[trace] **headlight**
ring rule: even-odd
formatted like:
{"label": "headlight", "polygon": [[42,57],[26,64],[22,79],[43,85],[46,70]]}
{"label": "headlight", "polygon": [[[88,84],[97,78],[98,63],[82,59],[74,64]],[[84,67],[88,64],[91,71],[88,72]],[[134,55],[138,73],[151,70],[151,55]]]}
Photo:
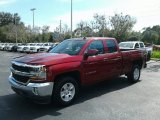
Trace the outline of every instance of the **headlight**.
{"label": "headlight", "polygon": [[31,72],[30,73],[34,75],[30,78],[32,81],[42,81],[46,80],[46,75],[47,77],[46,71],[47,71],[45,66],[36,66],[31,68]]}

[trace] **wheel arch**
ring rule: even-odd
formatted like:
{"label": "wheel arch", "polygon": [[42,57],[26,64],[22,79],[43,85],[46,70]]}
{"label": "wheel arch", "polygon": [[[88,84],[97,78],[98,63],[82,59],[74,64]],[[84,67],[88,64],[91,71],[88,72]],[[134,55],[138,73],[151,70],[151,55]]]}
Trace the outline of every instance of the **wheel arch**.
{"label": "wheel arch", "polygon": [[58,82],[59,79],[57,78],[68,77],[66,76],[73,77],[79,85],[81,85],[81,76],[79,71],[77,70],[73,71],[72,71],[59,74],[54,77],[54,81],[55,83]]}
{"label": "wheel arch", "polygon": [[142,69],[143,61],[144,60],[141,59],[133,61],[133,66],[136,65],[137,65],[141,68],[139,69]]}

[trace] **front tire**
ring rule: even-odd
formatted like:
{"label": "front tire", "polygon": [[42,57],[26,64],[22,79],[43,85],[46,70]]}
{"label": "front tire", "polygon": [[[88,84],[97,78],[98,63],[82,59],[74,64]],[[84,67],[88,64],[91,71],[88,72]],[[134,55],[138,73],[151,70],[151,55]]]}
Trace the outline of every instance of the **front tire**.
{"label": "front tire", "polygon": [[54,102],[55,102],[59,105],[61,105],[66,106],[70,104],[74,101],[78,94],[79,90],[78,84],[74,78],[70,77],[65,77],[57,79],[57,83],[56,81],[53,92],[53,96]]}
{"label": "front tire", "polygon": [[131,71],[127,76],[128,80],[133,83],[134,83],[138,82],[140,77],[141,71],[140,67],[138,65],[134,65]]}

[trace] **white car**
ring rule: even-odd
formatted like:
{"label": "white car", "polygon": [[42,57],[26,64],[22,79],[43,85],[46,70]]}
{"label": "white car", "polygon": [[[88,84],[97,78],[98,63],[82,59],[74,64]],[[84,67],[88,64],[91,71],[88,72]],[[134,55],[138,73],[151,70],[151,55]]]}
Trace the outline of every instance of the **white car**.
{"label": "white car", "polygon": [[11,51],[12,47],[16,44],[13,43],[8,44],[5,48],[6,49],[4,50]]}
{"label": "white car", "polygon": [[32,46],[30,46],[30,53],[35,53],[39,52],[40,47],[44,44],[42,43],[38,43]]}
{"label": "white car", "polygon": [[26,44],[22,44],[18,46],[17,51],[18,52],[23,52],[23,48],[26,47]]}
{"label": "white car", "polygon": [[4,50],[3,49],[5,43],[1,43],[0,46],[0,50]]}
{"label": "white car", "polygon": [[0,48],[0,50],[5,50],[5,47],[9,44],[7,43],[3,43]]}
{"label": "white car", "polygon": [[47,52],[49,49],[54,43],[44,43],[43,45],[39,50],[39,52]]}
{"label": "white car", "polygon": [[26,44],[27,45],[23,48],[23,52],[28,53],[30,53],[30,48],[36,44],[34,43],[30,43]]}
{"label": "white car", "polygon": [[143,42],[139,41],[127,41],[125,42],[120,42],[119,45],[120,49],[132,49],[145,48],[145,46]]}

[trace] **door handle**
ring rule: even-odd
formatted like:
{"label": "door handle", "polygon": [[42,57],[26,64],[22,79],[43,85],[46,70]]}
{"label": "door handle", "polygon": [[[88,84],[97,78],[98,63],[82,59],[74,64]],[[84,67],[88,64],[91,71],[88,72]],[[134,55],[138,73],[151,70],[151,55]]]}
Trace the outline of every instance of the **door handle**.
{"label": "door handle", "polygon": [[121,57],[117,57],[114,59],[112,59],[116,61],[121,59]]}
{"label": "door handle", "polygon": [[121,56],[118,56],[117,59],[121,59]]}
{"label": "door handle", "polygon": [[104,58],[104,61],[108,61],[108,58]]}

